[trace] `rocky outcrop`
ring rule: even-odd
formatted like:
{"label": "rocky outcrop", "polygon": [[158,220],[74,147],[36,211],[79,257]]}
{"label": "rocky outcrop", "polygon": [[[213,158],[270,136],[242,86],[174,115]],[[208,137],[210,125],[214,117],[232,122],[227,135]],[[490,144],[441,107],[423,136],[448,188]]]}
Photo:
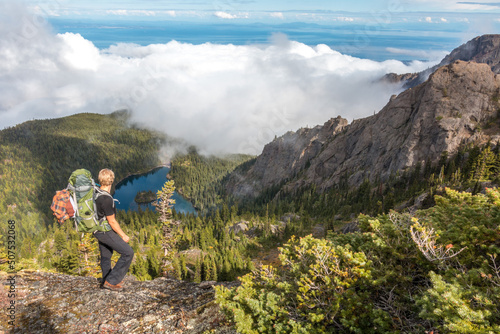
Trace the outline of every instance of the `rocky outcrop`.
{"label": "rocky outcrop", "polygon": [[[4,311],[0,317],[0,333],[74,333],[202,333],[206,331],[213,333],[237,333],[232,329],[226,326],[226,322],[214,300],[214,290],[212,286],[215,282],[197,284],[163,278],[140,282],[127,277],[125,281],[125,291],[117,292],[100,289],[95,278],[70,276],[60,274],[40,272],[20,272],[15,277],[16,298],[15,307],[15,328],[9,324]],[[9,303],[4,295],[0,302]],[[226,283],[227,287],[237,283]],[[1,277],[6,281],[7,277]]]}
{"label": "rocky outcrop", "polygon": [[[250,223],[247,221],[241,221],[233,225],[228,228],[228,233],[233,233],[237,236],[240,232],[250,238],[258,236],[262,234],[266,228],[265,223],[258,223],[250,227]],[[281,237],[283,234],[286,227],[287,223],[283,221],[279,221],[274,224],[270,224],[268,227],[271,234]]]}
{"label": "rocky outcrop", "polygon": [[240,233],[244,233],[248,231],[249,229],[249,222],[247,221],[241,221],[233,225],[228,228],[229,233],[233,233],[236,235]]}
{"label": "rocky outcrop", "polygon": [[453,50],[449,55],[444,58],[438,66],[439,67],[449,64],[458,60],[467,61],[472,61],[478,63],[485,63],[491,68],[494,73],[499,74],[500,72],[500,34],[489,34],[485,35],[479,36],[471,40],[459,47]]}
{"label": "rocky outcrop", "polygon": [[317,156],[321,151],[326,142],[342,131],[348,125],[348,121],[339,116],[328,121],[322,126],[317,126],[311,129],[303,128],[295,132],[291,131],[276,139],[265,146],[262,153],[255,162],[248,172],[241,173],[237,170],[233,172],[227,183],[231,194],[237,197],[246,196],[257,196],[262,190],[270,185],[274,185],[286,180],[294,177],[307,166],[309,166],[311,160]]}
{"label": "rocky outcrop", "polygon": [[403,74],[399,75],[394,73],[387,74],[384,78],[384,80],[393,83],[403,82],[403,88],[411,88],[425,81],[429,76],[432,73],[439,68],[450,64],[458,60],[465,61],[472,61],[478,63],[484,63],[490,66],[495,75],[500,73],[500,34],[490,34],[488,35],[483,35],[475,38],[455,49],[440,62],[439,64],[432,67],[419,73]]}
{"label": "rocky outcrop", "polygon": [[[458,61],[440,68],[429,77],[428,81],[414,88],[405,91],[393,98],[378,114],[358,120],[348,125],[346,120],[337,118],[312,129],[302,129],[294,133],[288,133],[268,144],[253,166],[245,174],[231,175],[227,187],[228,192],[236,196],[254,196],[264,189],[285,183],[288,190],[315,183],[319,189],[327,189],[346,177],[350,186],[357,186],[366,179],[374,180],[378,178],[385,180],[393,173],[426,161],[437,162],[444,150],[452,156],[463,143],[485,143],[489,140],[499,141],[499,115],[500,77],[493,73],[489,65],[470,62]],[[485,132],[486,127],[492,128]]]}

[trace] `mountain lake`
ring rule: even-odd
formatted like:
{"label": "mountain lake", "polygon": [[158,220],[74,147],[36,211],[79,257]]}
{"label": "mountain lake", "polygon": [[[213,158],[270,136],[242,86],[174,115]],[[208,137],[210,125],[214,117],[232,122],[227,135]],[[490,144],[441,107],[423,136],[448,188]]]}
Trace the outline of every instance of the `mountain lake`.
{"label": "mountain lake", "polygon": [[[170,167],[158,167],[149,172],[144,174],[132,175],[119,182],[116,186],[113,197],[119,201],[116,205],[117,209],[129,211],[128,210],[138,211],[139,207],[143,210],[147,208],[154,210],[152,203],[140,204],[136,203],[134,199],[139,191],[152,191],[155,195],[168,180],[166,175],[170,172]],[[196,214],[196,210],[191,203],[176,192],[175,192],[172,198],[176,201],[174,208],[177,212],[188,213],[192,213]]]}

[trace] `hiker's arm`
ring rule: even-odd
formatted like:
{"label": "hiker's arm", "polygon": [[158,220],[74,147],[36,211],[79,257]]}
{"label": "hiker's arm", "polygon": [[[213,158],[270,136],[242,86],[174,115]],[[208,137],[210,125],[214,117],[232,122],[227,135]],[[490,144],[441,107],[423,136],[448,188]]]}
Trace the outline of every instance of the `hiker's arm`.
{"label": "hiker's arm", "polygon": [[114,213],[113,215],[109,216],[106,216],[106,218],[108,222],[111,227],[124,241],[128,243],[129,239],[129,237],[124,233],[115,217]]}

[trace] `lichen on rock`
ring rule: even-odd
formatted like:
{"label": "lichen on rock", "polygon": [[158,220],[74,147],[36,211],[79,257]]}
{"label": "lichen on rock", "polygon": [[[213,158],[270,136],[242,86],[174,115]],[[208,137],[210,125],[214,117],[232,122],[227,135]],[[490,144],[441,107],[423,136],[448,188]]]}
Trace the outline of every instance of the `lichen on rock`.
{"label": "lichen on rock", "polygon": [[149,281],[137,281],[131,276],[127,276],[124,281],[124,291],[117,292],[99,288],[99,284],[96,278],[72,276],[55,273],[27,271],[16,274],[16,327],[10,327],[4,313],[0,317],[0,333],[4,331],[12,333],[139,333],[202,333],[206,331],[213,333],[236,333],[227,322],[214,301],[215,293],[212,285],[223,284],[228,287],[238,285],[236,282],[225,283],[207,282],[199,284],[164,278],[159,278]]}

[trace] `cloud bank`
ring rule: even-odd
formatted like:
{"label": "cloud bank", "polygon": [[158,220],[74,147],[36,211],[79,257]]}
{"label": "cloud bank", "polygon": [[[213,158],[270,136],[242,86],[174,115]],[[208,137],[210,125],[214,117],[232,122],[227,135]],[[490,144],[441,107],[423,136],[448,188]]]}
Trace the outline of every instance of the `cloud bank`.
{"label": "cloud bank", "polygon": [[201,151],[211,153],[233,152],[259,154],[266,143],[287,131],[323,123],[332,117],[340,115],[350,120],[368,116],[381,109],[399,88],[378,82],[380,77],[389,72],[403,73],[420,71],[434,64],[418,62],[406,65],[398,61],[375,62],[342,54],[325,45],[310,46],[289,40],[283,35],[274,35],[266,45],[246,45],[242,46],[211,44],[192,45],[174,41],[164,44],[141,46],[133,44],[118,44],[101,51],[77,33],[54,34],[45,22],[19,6],[11,5],[3,11],[0,29],[0,129],[32,119],[53,118],[84,112],[106,113],[125,108],[132,112],[134,121],[186,140],[200,147]]}

